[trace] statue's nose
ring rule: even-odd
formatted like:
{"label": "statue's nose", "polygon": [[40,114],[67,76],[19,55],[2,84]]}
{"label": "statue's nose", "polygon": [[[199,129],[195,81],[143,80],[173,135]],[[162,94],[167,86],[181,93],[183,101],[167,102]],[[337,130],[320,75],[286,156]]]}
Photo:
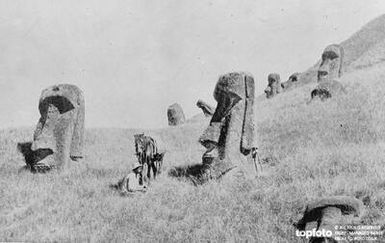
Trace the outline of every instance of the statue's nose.
{"label": "statue's nose", "polygon": [[54,136],[54,126],[53,121],[52,121],[49,117],[41,118],[41,119],[39,123],[40,124],[40,128],[36,130],[34,135],[34,139],[32,143],[31,149],[34,151],[41,149],[50,149],[53,151],[57,150],[56,149],[56,144]]}
{"label": "statue's nose", "polygon": [[317,73],[318,80],[319,80],[325,77],[329,74],[329,63],[326,59],[321,65],[318,70],[318,75]]}
{"label": "statue's nose", "polygon": [[324,59],[326,60],[323,60],[318,70],[318,76],[325,76],[329,74],[329,72],[330,60],[328,59]]}
{"label": "statue's nose", "polygon": [[31,149],[34,151],[36,151],[40,149],[50,149],[53,151],[55,151],[56,146],[55,145],[55,140],[53,136],[47,132],[42,132],[42,133],[38,135],[32,143]]}

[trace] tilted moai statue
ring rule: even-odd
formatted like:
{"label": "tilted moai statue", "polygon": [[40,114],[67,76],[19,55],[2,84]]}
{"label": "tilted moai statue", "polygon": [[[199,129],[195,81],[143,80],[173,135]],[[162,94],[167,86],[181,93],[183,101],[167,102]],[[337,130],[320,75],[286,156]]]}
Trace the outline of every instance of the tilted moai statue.
{"label": "tilted moai statue", "polygon": [[343,67],[344,51],[342,46],[335,44],[333,44],[326,47],[322,54],[322,58],[317,77],[318,82],[325,81],[331,81],[336,79],[342,76],[343,72]]}
{"label": "tilted moai statue", "polygon": [[202,109],[203,112],[206,117],[211,117],[214,113],[214,109],[208,104],[202,100],[198,100],[196,105],[197,105],[198,108]]}
{"label": "tilted moai statue", "polygon": [[293,73],[286,82],[281,83],[281,86],[283,90],[286,90],[290,88],[294,85],[299,81],[299,77],[301,73],[295,72],[297,73]]}
{"label": "tilted moai statue", "polygon": [[272,73],[268,75],[268,85],[266,89],[264,91],[266,95],[266,98],[271,98],[281,92],[281,88],[280,75],[276,73]]}
{"label": "tilted moai statue", "polygon": [[181,106],[178,103],[174,103],[168,107],[167,113],[168,119],[168,125],[171,126],[176,126],[184,123],[185,121],[185,116]]}
{"label": "tilted moai statue", "polygon": [[211,120],[209,125],[199,139],[200,143],[207,149],[202,158],[203,165],[207,165],[207,169],[210,179],[216,179],[235,168],[240,169],[243,174],[247,176],[251,176],[255,175],[255,170],[253,166],[253,152],[257,147],[255,143],[255,137],[254,116],[253,112],[254,106],[254,94],[255,92],[254,79],[252,75],[242,72],[233,72],[221,76],[216,85],[214,92],[214,97],[217,102],[217,106]]}
{"label": "tilted moai statue", "polygon": [[31,150],[36,152],[51,150],[45,157],[41,157],[38,163],[50,167],[61,168],[66,165],[69,159],[76,160],[83,158],[84,132],[85,105],[83,93],[77,86],[68,84],[59,84],[47,88],[42,91],[39,103],[39,110],[41,115],[34,133]]}

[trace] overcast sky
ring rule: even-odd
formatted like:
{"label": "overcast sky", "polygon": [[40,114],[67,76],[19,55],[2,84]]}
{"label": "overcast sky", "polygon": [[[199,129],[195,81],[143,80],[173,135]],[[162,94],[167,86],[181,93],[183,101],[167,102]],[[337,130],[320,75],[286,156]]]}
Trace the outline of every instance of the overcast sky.
{"label": "overcast sky", "polygon": [[213,89],[220,74],[239,70],[251,72],[256,80],[257,94],[261,94],[267,83],[267,75],[272,72],[280,73],[282,82],[292,73],[305,70],[316,62],[326,44],[342,42],[369,21],[385,12],[385,1],[379,0],[311,0],[252,0],[226,1],[204,0],[200,1],[184,0],[152,0],[122,1],[68,0],[64,1],[42,0],[31,1],[1,0],[0,5],[0,127],[34,126],[39,118],[38,101],[41,90],[50,85],[58,83],[74,83],[84,91],[86,100],[86,126],[91,127],[109,127],[154,128],[167,126],[166,112],[168,105],[177,102],[181,104],[188,118],[200,112],[195,105],[197,99],[203,99],[214,105]]}

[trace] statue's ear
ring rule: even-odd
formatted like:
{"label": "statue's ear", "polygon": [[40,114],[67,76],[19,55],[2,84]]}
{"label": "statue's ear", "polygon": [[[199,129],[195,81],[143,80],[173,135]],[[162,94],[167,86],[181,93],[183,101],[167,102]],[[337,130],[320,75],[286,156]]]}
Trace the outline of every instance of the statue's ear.
{"label": "statue's ear", "polygon": [[247,98],[252,97],[254,98],[255,91],[254,78],[251,76],[247,75],[244,80],[245,82],[245,88],[246,96]]}
{"label": "statue's ear", "polygon": [[42,99],[39,104],[39,109],[42,115],[43,114],[48,111],[48,107],[50,104],[53,105],[59,110],[60,114],[62,114],[72,110],[75,108],[71,101],[66,98],[67,97],[61,96],[48,96],[50,97],[46,97],[43,101]]}
{"label": "statue's ear", "polygon": [[344,54],[344,49],[341,45],[340,50],[340,64],[339,73],[339,77],[341,77],[345,71],[344,68],[345,67],[344,64],[345,52]]}

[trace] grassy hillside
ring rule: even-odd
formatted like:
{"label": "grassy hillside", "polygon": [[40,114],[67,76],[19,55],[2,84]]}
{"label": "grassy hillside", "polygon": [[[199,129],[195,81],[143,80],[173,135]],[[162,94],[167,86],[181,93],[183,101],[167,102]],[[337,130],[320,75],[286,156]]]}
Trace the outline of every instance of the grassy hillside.
{"label": "grassy hillside", "polygon": [[[66,241],[120,241],[124,240],[159,241],[235,241],[246,240],[262,242],[298,242],[292,223],[298,220],[308,202],[317,197],[331,195],[349,195],[364,200],[366,208],[360,223],[371,224],[385,224],[385,110],[385,83],[385,64],[346,74],[341,81],[347,86],[348,94],[325,102],[313,102],[306,105],[313,83],[268,100],[257,103],[256,114],[260,151],[266,162],[264,175],[252,181],[245,181],[231,185],[214,182],[198,187],[188,182],[169,177],[164,172],[157,182],[153,184],[147,193],[125,198],[110,190],[109,184],[117,181],[128,171],[135,160],[133,153],[133,134],[139,131],[115,129],[92,129],[87,131],[85,162],[72,165],[69,170],[61,174],[53,173],[42,175],[33,175],[27,172],[17,172],[23,164],[22,156],[16,152],[16,142],[31,140],[32,129],[9,129],[0,132],[0,222],[0,241],[21,241],[28,240],[49,241],[53,240]],[[167,150],[165,161],[166,170],[178,165],[199,163],[203,149],[196,141],[209,120],[197,118],[192,122],[179,127],[145,132],[157,138],[161,147]]]}
{"label": "grassy hillside", "polygon": [[[345,58],[344,62],[346,66],[350,66],[356,61],[360,59],[365,55],[374,50],[378,50],[381,51],[381,48],[378,48],[380,43],[384,42],[385,38],[385,15],[381,15],[368,23],[364,26],[357,32],[340,44],[345,48]],[[354,68],[353,64],[350,68]]]}

